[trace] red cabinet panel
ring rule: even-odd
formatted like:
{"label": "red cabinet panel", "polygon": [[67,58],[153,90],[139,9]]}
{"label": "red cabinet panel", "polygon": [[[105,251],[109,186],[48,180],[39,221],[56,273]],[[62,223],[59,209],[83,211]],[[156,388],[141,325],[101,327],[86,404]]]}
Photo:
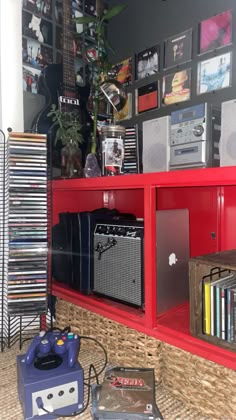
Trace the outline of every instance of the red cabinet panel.
{"label": "red cabinet panel", "polygon": [[222,187],[221,196],[221,201],[222,205],[221,212],[221,226],[220,224],[221,235],[220,248],[222,251],[225,250],[236,249],[236,186],[226,186]]}
{"label": "red cabinet panel", "polygon": [[220,243],[220,187],[195,187],[173,188],[169,188],[159,188],[157,196],[157,209],[160,210],[169,209],[188,208],[190,217],[190,257],[219,251]]}

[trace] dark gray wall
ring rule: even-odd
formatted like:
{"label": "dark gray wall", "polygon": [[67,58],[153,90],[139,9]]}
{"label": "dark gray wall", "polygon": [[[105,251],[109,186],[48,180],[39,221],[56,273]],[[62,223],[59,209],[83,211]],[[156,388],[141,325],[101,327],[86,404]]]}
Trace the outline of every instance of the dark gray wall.
{"label": "dark gray wall", "polygon": [[[132,56],[134,60],[134,54],[146,48],[160,44],[161,48],[161,67],[159,75],[145,79],[145,82],[153,81],[157,78],[161,81],[163,75],[173,73],[176,69],[163,70],[164,40],[189,28],[193,28],[193,58],[191,62],[180,66],[179,69],[192,67],[192,100],[164,107],[135,116],[134,113],[134,94],[133,97],[133,115],[132,122],[137,123],[141,126],[142,121],[168,114],[174,110],[184,108],[196,103],[208,102],[215,104],[219,104],[223,101],[236,98],[236,0],[129,0],[113,0],[109,2],[111,5],[123,3],[128,6],[120,15],[115,17],[109,25],[109,41],[117,54],[111,57],[111,61],[115,63]],[[197,62],[228,51],[233,51],[232,88],[226,88],[218,91],[197,96],[196,94],[197,72]],[[198,25],[200,21],[232,8],[233,18],[233,45],[218,50],[217,53],[213,52],[204,54],[200,57],[198,54]],[[143,79],[139,81],[134,81],[126,90],[134,93],[135,88],[145,84]],[[123,124],[129,125],[130,121]]]}

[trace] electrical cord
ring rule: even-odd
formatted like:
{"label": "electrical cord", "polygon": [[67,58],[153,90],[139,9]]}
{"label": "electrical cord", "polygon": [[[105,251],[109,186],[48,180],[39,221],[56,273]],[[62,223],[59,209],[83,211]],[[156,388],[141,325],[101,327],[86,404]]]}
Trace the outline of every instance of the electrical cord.
{"label": "electrical cord", "polygon": [[[85,412],[89,405],[90,401],[91,380],[96,378],[96,383],[99,384],[99,380],[98,379],[101,374],[105,369],[107,365],[108,359],[106,350],[100,342],[94,338],[86,336],[80,336],[80,339],[89,340],[94,341],[103,351],[105,358],[103,366],[99,372],[97,372],[95,366],[92,364],[90,364],[88,374],[88,378],[84,378],[84,380],[83,384],[88,387],[88,395],[86,403],[83,409],[82,409],[71,414],[62,414],[56,411],[52,412],[48,410],[43,406],[43,402],[41,398],[38,398],[36,401],[38,408],[42,410],[46,413],[51,415],[52,416],[65,418],[68,417],[74,417],[79,415]],[[66,332],[71,332],[71,330],[70,326],[66,326],[63,330],[59,328],[55,327],[51,328],[45,332],[44,338],[49,332],[55,331],[59,331],[63,333]],[[94,374],[92,376],[92,372],[93,370]],[[88,380],[88,383],[84,382]]]}

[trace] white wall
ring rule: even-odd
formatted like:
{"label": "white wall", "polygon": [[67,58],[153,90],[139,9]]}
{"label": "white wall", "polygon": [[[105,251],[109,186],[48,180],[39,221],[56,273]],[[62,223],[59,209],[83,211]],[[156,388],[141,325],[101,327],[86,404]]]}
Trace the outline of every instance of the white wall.
{"label": "white wall", "polygon": [[22,70],[22,0],[0,0],[0,128],[6,133],[7,128],[10,127],[15,131],[24,131],[23,116],[23,93]]}

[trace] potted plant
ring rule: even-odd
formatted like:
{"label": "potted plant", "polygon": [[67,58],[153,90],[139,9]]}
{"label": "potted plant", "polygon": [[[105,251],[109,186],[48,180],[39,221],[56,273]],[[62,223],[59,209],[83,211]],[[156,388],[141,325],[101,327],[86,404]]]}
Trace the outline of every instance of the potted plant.
{"label": "potted plant", "polygon": [[82,128],[79,116],[75,113],[71,112],[65,112],[58,108],[53,104],[49,113],[48,112],[48,117],[52,117],[53,125],[56,129],[55,136],[55,145],[60,141],[64,147],[62,148],[61,157],[61,175],[68,178],[75,177],[83,177],[82,160],[82,154],[80,148],[80,144],[84,141],[81,132],[81,128]]}
{"label": "potted plant", "polygon": [[[106,26],[109,21],[123,11],[126,5],[117,5],[107,10],[103,6],[103,2],[97,0],[96,9],[96,16],[85,16],[74,19],[76,23],[84,24],[84,31],[89,27],[93,32],[94,36],[94,41],[93,46],[86,49],[84,54],[90,70],[91,77],[90,81],[91,93],[90,95],[93,100],[93,129],[91,141],[91,146],[89,155],[87,157],[87,163],[92,161],[91,165],[94,167],[95,163],[94,162],[97,146],[97,140],[98,136],[97,127],[99,109],[100,93],[100,86],[108,77],[109,71],[112,66],[108,59],[108,55],[110,51],[114,52],[107,39],[106,30]],[[86,172],[86,176],[97,176],[97,171],[92,168],[90,173]]]}

